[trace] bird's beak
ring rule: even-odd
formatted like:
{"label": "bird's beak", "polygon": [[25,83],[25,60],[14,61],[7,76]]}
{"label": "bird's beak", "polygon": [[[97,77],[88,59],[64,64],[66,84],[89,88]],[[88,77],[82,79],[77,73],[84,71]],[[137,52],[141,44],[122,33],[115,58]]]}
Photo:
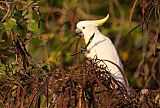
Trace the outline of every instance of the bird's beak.
{"label": "bird's beak", "polygon": [[76,35],[79,36],[84,36],[83,32],[78,28],[76,28]]}
{"label": "bird's beak", "polygon": [[96,20],[96,24],[99,26],[103,25],[108,19],[109,17],[109,13],[105,18],[98,20]]}

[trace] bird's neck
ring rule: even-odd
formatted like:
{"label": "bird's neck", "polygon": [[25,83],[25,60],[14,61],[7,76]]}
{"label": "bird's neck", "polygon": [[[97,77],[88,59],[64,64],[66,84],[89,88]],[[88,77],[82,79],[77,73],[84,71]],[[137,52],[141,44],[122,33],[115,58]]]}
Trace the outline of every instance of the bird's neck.
{"label": "bird's neck", "polygon": [[94,34],[93,40],[92,38],[91,42],[92,44],[93,42],[92,41],[95,40],[93,41],[97,40],[98,42],[99,37],[101,34],[99,30],[97,29],[96,31],[91,34],[86,34],[88,35],[84,36],[85,41],[86,45]]}

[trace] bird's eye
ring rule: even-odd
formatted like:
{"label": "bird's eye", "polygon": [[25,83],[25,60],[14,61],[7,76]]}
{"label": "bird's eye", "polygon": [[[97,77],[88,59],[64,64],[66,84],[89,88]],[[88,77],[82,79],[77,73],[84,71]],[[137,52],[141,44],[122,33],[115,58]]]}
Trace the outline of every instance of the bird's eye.
{"label": "bird's eye", "polygon": [[85,29],[85,27],[82,28]]}

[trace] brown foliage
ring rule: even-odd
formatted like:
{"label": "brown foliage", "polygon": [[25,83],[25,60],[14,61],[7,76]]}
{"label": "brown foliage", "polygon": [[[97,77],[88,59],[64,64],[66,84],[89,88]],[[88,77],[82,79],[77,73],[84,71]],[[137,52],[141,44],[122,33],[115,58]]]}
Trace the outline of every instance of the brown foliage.
{"label": "brown foliage", "polygon": [[[25,54],[24,50],[25,48],[22,49],[22,46],[16,46],[19,45],[23,45],[23,41],[17,41],[21,39],[18,39],[16,42],[15,47],[17,51],[17,56],[19,56],[19,61],[12,66],[15,68],[16,73],[13,75],[6,74],[7,80],[1,84],[0,90],[1,95],[0,96],[1,104],[5,107],[12,107],[10,108],[17,107],[25,108],[36,107],[48,107],[53,108],[51,107],[62,108],[70,107],[83,108],[92,108],[90,107],[96,108],[100,107],[102,108],[125,107],[132,107],[149,108],[159,106],[153,98],[160,93],[160,90],[151,90],[145,89],[140,92],[135,91],[131,91],[131,95],[130,96],[125,92],[125,88],[121,84],[121,83],[116,81],[106,69],[106,67],[96,65],[99,62],[104,62],[97,59],[93,60],[85,59],[81,66],[75,66],[65,69],[62,64],[57,66],[52,66],[49,71],[46,66],[42,67],[35,63],[37,67],[32,64],[32,60],[29,54]],[[113,88],[115,83],[119,88]],[[21,67],[21,69],[16,69],[15,66]],[[28,65],[25,65],[27,61]],[[25,60],[29,57],[30,59]]]}

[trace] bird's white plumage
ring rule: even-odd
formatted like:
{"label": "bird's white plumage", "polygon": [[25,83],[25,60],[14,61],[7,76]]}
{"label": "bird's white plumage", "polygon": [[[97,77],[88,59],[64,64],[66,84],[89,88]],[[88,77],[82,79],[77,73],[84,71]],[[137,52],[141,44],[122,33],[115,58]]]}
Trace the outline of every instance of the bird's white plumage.
{"label": "bird's white plumage", "polygon": [[[118,65],[121,69],[123,72],[123,67],[121,61],[117,52],[111,40],[107,37],[102,34],[101,33],[98,29],[97,26],[98,26],[97,21],[82,21],[77,24],[77,31],[80,31],[81,35],[83,34],[84,35],[85,43],[87,44],[92,35],[94,34],[94,36],[90,44],[88,45],[87,50],[86,57],[91,59],[95,58],[95,55],[98,59],[107,60],[108,60]],[[129,89],[128,80],[126,85],[125,83],[125,79],[124,76],[123,76],[118,68],[113,64],[109,62],[105,61],[105,63],[107,66],[112,75],[116,80],[121,82],[126,88],[129,93]],[[102,63],[101,61],[99,65],[104,65],[103,61]],[[102,22],[99,20],[98,20],[98,21]],[[107,18],[108,20],[108,15]]]}

